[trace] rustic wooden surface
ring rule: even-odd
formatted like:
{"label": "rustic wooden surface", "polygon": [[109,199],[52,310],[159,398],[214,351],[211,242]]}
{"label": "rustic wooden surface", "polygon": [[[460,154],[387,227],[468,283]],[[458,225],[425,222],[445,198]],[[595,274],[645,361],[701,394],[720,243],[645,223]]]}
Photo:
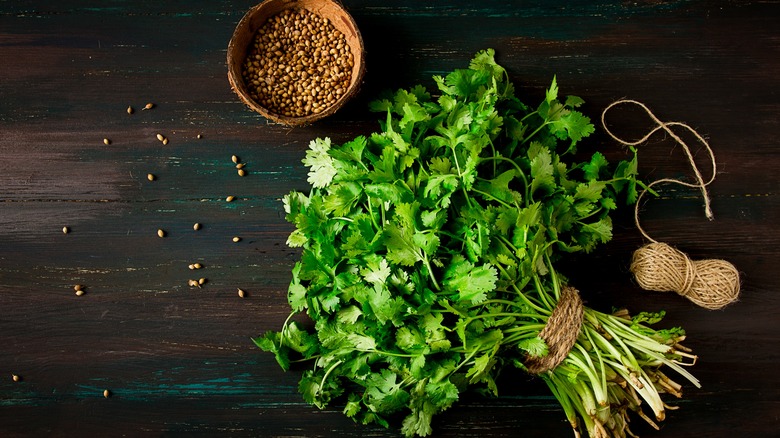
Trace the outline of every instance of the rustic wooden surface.
{"label": "rustic wooden surface", "polygon": [[[705,220],[696,190],[669,188],[642,209],[646,231],[698,258],[723,257],[738,266],[744,279],[741,302],[721,311],[704,311],[676,295],[642,292],[626,270],[631,252],[643,242],[627,212],[616,221],[615,240],[591,256],[572,262],[567,275],[575,279],[590,307],[669,311],[665,325],[683,325],[700,360],[693,370],[704,388],[684,387],[685,395],[658,433],[634,420],[635,431],[646,437],[769,437],[780,428],[779,313],[780,218],[779,175],[780,4],[772,1],[603,1],[553,2],[455,1],[443,2],[343,0],[363,33],[367,52],[367,72],[361,94],[336,115],[311,127],[291,129],[270,123],[243,107],[231,93],[226,77],[225,48],[236,23],[253,2],[241,1],[0,1],[0,436],[397,436],[396,430],[356,426],[335,407],[321,412],[303,403],[295,388],[300,374],[280,371],[272,357],[256,349],[248,338],[279,327],[289,312],[284,294],[297,253],[283,245],[290,226],[284,221],[279,198],[291,190],[307,188],[301,159],[311,138],[329,136],[339,143],[377,129],[376,116],[366,111],[367,102],[383,89],[431,83],[430,76],[464,66],[477,50],[493,46],[524,97],[537,101],[555,73],[563,93],[580,95],[594,120],[611,101],[625,96],[644,101],[664,120],[686,121],[712,141],[721,171],[711,188],[716,221]],[[540,381],[517,374],[504,376],[501,397],[489,399],[471,393],[433,422],[437,436],[571,436],[562,412]],[[640,151],[640,168],[644,178],[689,176],[681,150],[659,136]],[[614,114],[611,124],[623,134],[640,136],[650,124],[637,114]],[[620,157],[622,150],[600,133],[590,141]],[[247,163],[248,176],[238,178],[229,157],[234,153]],[[201,276],[209,279],[202,289],[192,290],[186,280]],[[88,293],[76,298],[72,285],[84,284]],[[159,131],[171,139],[165,147],[154,138]],[[186,266],[197,261],[206,267],[194,274]],[[147,101],[157,104],[153,110],[139,111]],[[235,292],[240,286],[249,294],[242,300]],[[160,227],[169,233],[163,240],[155,235]]]}

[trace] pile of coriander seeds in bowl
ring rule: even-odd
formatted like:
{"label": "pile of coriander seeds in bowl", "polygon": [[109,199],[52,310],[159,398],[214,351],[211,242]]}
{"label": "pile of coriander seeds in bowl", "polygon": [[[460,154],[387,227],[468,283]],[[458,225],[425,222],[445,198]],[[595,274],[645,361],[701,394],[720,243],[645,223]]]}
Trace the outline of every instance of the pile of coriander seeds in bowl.
{"label": "pile of coriander seeds in bowl", "polygon": [[268,0],[251,9],[239,23],[228,47],[228,75],[232,88],[245,104],[269,120],[292,126],[306,125],[334,113],[357,92],[364,72],[363,45],[361,36],[351,16],[336,2],[329,0]]}

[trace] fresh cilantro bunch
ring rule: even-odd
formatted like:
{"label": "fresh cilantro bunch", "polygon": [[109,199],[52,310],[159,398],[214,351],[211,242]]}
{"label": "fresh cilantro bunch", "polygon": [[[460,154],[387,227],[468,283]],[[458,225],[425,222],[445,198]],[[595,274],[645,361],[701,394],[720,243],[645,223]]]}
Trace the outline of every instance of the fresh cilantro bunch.
{"label": "fresh cilantro bunch", "polygon": [[[380,131],[336,146],[327,138],[312,141],[303,162],[309,169],[310,193],[293,192],[284,197],[285,218],[295,226],[286,243],[301,250],[301,258],[294,266],[287,297],[293,312],[280,330],[255,339],[259,347],[274,354],[282,369],[289,370],[292,362],[309,361],[312,367],[304,372],[298,388],[306,401],[320,408],[337,402],[348,416],[363,424],[376,423],[388,427],[391,419],[400,414],[405,436],[430,435],[432,416],[452,406],[469,387],[497,394],[496,376],[506,367],[525,369],[525,360],[546,356],[549,347],[539,335],[559,299],[565,281],[557,272],[554,264],[568,253],[589,252],[612,237],[611,213],[621,204],[636,201],[637,155],[612,167],[599,151],[578,162],[575,153],[580,141],[595,131],[590,119],[577,110],[584,102],[576,96],[561,98],[554,78],[541,103],[533,108],[519,100],[504,68],[496,63],[492,49],[479,52],[467,67],[435,79],[436,96],[419,85],[371,103],[371,109],[384,114]],[[559,366],[542,374],[576,431],[582,421],[590,436],[626,436],[629,409],[651,421],[638,406],[645,400],[660,421],[664,414],[658,391],[679,394],[681,388],[657,369],[667,364],[695,383],[695,379],[677,364],[689,356],[677,343],[684,337],[681,330],[655,331],[644,323],[656,318],[641,314],[638,320],[585,309],[585,320],[574,348]]]}

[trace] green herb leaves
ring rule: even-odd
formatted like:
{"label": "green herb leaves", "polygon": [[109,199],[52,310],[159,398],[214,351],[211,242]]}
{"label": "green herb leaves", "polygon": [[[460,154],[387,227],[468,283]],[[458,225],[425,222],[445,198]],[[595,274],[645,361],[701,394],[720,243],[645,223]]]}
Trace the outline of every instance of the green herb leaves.
{"label": "green herb leaves", "polygon": [[[314,361],[314,367],[303,374],[299,389],[306,401],[322,408],[338,398],[344,405],[344,413],[359,422],[389,426],[389,416],[403,411],[402,431],[408,436],[431,434],[431,417],[451,406],[465,389],[475,385],[497,394],[495,377],[505,365],[523,367],[524,358],[546,356],[548,347],[539,335],[558,298],[561,284],[553,265],[569,252],[589,252],[612,237],[611,213],[620,204],[636,200],[636,157],[612,168],[599,151],[583,162],[573,161],[575,147],[595,130],[589,119],[575,109],[584,103],[579,97],[560,98],[556,78],[535,110],[518,100],[504,68],[495,63],[493,50],[479,52],[468,67],[434,79],[438,97],[419,85],[371,103],[370,108],[382,114],[381,131],[337,146],[329,138],[313,140],[302,163],[309,168],[310,194],[292,192],[283,198],[286,219],[295,226],[286,243],[302,252],[293,269],[287,297],[294,314],[305,312],[315,325],[309,332],[290,319],[282,328],[254,340],[259,347],[274,354],[282,369],[289,369],[292,359]],[[569,364],[566,373],[596,375],[594,371]],[[597,340],[587,341],[594,355],[607,346]],[[604,366],[605,360],[589,357],[581,362]],[[572,390],[562,382],[555,394]],[[651,333],[637,322],[634,332]],[[581,402],[564,398],[569,407]]]}

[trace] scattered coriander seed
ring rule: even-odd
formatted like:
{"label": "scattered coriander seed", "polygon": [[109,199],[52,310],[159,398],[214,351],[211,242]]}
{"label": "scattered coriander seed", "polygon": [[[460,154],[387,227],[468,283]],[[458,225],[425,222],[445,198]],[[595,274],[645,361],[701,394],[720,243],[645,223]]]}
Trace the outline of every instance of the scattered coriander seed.
{"label": "scattered coriander seed", "polygon": [[231,196],[227,196],[226,201],[227,202],[232,202],[235,198],[234,196],[230,195]]}
{"label": "scattered coriander seed", "polygon": [[156,137],[159,141],[163,142],[165,138],[166,137],[161,134],[159,132],[157,135],[156,133]]}
{"label": "scattered coriander seed", "polygon": [[188,267],[190,270],[194,270],[195,269],[194,264],[189,264]]}
{"label": "scattered coriander seed", "polygon": [[231,159],[233,163],[237,163],[239,162],[239,158],[235,155],[232,155]]}
{"label": "scattered coriander seed", "polygon": [[198,285],[202,285],[206,283],[207,281],[207,279],[205,278],[201,278],[197,281]]}
{"label": "scattered coriander seed", "polygon": [[154,181],[156,178],[157,177],[153,174],[149,173],[148,175],[147,173],[147,179],[150,181]]}
{"label": "scattered coriander seed", "polygon": [[235,165],[236,169],[242,169],[245,165],[245,163],[239,163]]}
{"label": "scattered coriander seed", "polygon": [[74,291],[78,292],[84,289],[84,286],[80,284],[76,284],[75,286],[74,284]]}
{"label": "scattered coriander seed", "polygon": [[151,103],[147,103],[144,107],[143,110],[148,110],[154,108],[155,104]]}
{"label": "scattered coriander seed", "polygon": [[232,240],[234,242],[238,242],[242,239],[240,237],[236,236],[237,237],[233,237]]}
{"label": "scattered coriander seed", "polygon": [[238,291],[238,295],[240,298],[244,298],[245,296],[245,291],[239,288],[238,287],[237,293]]}
{"label": "scattered coriander seed", "polygon": [[167,137],[163,139],[162,142],[163,145],[167,145],[169,143],[169,139]]}
{"label": "scattered coriander seed", "polygon": [[194,263],[193,265],[194,269],[201,269],[203,267],[201,263]]}
{"label": "scattered coriander seed", "polygon": [[83,290],[77,290],[75,293],[76,296],[80,296],[84,295],[85,291]]}
{"label": "scattered coriander seed", "polygon": [[164,230],[160,229],[158,229],[157,233],[158,237],[163,238],[166,236],[166,232]]}
{"label": "scattered coriander seed", "polygon": [[188,285],[191,287],[200,287],[197,280],[191,279],[188,280]]}
{"label": "scattered coriander seed", "polygon": [[110,145],[111,143],[110,139],[106,138],[105,139],[104,137],[103,142],[106,145]]}
{"label": "scattered coriander seed", "polygon": [[193,229],[196,231],[200,230],[201,229],[201,225],[200,223],[196,223],[193,225]]}
{"label": "scattered coriander seed", "polygon": [[66,226],[62,228],[62,232],[65,234],[68,234],[70,232],[70,228]]}
{"label": "scattered coriander seed", "polygon": [[19,375],[13,374],[12,375],[12,379],[14,382],[18,382],[21,381],[21,377]]}
{"label": "scattered coriander seed", "polygon": [[201,134],[197,134],[196,138],[199,139],[203,138],[202,137],[202,136]]}
{"label": "scattered coriander seed", "polygon": [[132,106],[128,106],[127,110],[126,110],[128,114],[133,114],[134,112],[134,110]]}
{"label": "scattered coriander seed", "polygon": [[103,396],[106,398],[109,398],[111,396],[111,392],[107,389],[106,388],[103,392]]}
{"label": "scattered coriander seed", "polygon": [[237,174],[238,172],[238,175],[242,177],[246,175],[246,171],[243,169],[238,169]]}

